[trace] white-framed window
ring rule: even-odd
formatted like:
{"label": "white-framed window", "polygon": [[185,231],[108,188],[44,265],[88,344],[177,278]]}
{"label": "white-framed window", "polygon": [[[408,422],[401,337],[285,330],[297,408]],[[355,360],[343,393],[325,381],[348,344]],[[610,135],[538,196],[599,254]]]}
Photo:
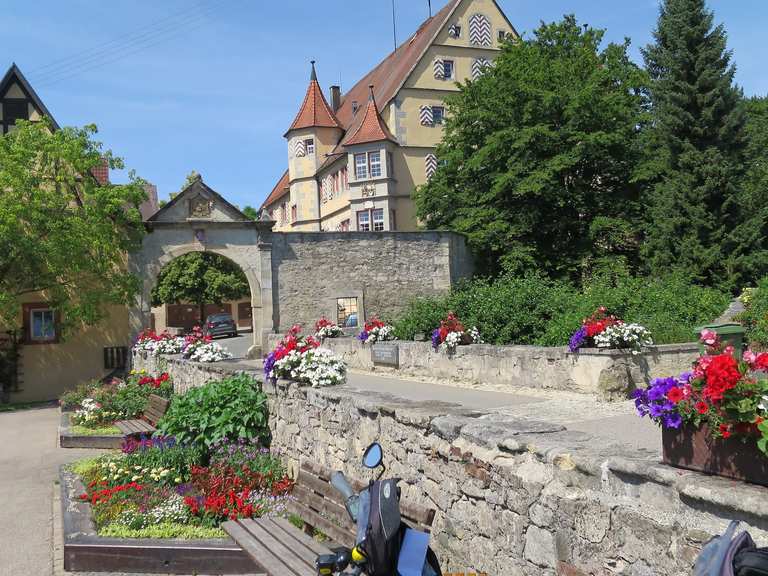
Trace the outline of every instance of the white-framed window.
{"label": "white-framed window", "polygon": [[381,177],[382,173],[381,160],[381,155],[380,151],[373,151],[368,153],[369,169],[370,177],[373,178]]}
{"label": "white-framed window", "polygon": [[29,335],[31,340],[35,342],[50,342],[56,340],[55,313],[51,308],[32,308],[29,312]]}
{"label": "white-framed window", "polygon": [[454,79],[454,61],[450,60],[443,60],[443,75],[444,79]]}
{"label": "white-framed window", "polygon": [[373,223],[373,231],[384,231],[384,210],[380,208],[380,209],[372,209]]}
{"label": "white-framed window", "polygon": [[358,231],[371,231],[370,216],[370,210],[364,210],[357,212],[357,217]]}
{"label": "white-framed window", "polygon": [[368,175],[368,170],[367,157],[366,153],[354,154],[355,166],[355,176],[357,180],[361,180],[366,179]]}
{"label": "white-framed window", "polygon": [[442,124],[444,120],[445,114],[445,108],[442,106],[432,106],[433,125]]}
{"label": "white-framed window", "polygon": [[304,144],[306,155],[310,156],[315,154],[315,143],[313,138],[312,138],[304,140]]}

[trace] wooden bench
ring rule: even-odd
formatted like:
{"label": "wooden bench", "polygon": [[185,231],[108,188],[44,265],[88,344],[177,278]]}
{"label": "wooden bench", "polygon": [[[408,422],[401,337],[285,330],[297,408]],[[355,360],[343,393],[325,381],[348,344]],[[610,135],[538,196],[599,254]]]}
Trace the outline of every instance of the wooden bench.
{"label": "wooden bench", "polygon": [[115,425],[126,437],[145,434],[150,434],[154,432],[159,421],[167,411],[170,401],[154,394],[150,394],[147,406],[140,419],[125,420],[114,422]]}
{"label": "wooden bench", "polygon": [[[341,545],[350,548],[354,546],[356,538],[356,527],[347,514],[342,496],[330,485],[329,481],[332,470],[305,462],[301,467],[293,491],[294,499],[288,502],[288,510],[301,518],[304,523],[304,533],[284,519],[265,518],[224,522],[222,528],[271,576],[316,576],[315,560],[318,555],[331,553],[331,548]],[[435,510],[400,501],[401,516],[408,525],[419,530],[430,532]],[[331,540],[325,546],[311,537],[315,530],[322,532]],[[355,479],[348,479],[355,490],[359,491],[368,484]]]}

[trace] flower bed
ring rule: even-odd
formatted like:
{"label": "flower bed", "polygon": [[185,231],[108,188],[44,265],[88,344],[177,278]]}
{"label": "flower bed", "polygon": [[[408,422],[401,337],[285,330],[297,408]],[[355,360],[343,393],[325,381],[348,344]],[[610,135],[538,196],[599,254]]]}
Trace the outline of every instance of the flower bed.
{"label": "flower bed", "polygon": [[276,348],[268,354],[264,361],[264,372],[266,379],[273,381],[282,378],[317,387],[336,385],[345,383],[346,378],[346,366],[344,362],[333,354],[330,350],[320,347],[320,342],[313,336],[302,336],[300,326],[294,325],[278,344]]}
{"label": "flower bed", "polygon": [[371,320],[365,323],[364,328],[358,336],[358,339],[365,344],[374,344],[378,342],[391,341],[397,339],[394,333],[394,327],[385,323],[376,316],[374,316]]}
{"label": "flower bed", "polygon": [[146,409],[151,393],[170,399],[173,394],[173,385],[168,374],[164,372],[156,376],[150,375],[143,371],[132,371],[125,380],[115,378],[105,382],[94,380],[79,385],[75,390],[66,393],[59,399],[63,414],[59,432],[61,447],[117,448],[122,434],[112,425],[119,420],[139,418]]}
{"label": "flower bed", "polygon": [[446,318],[440,322],[440,326],[433,331],[431,336],[432,346],[435,351],[443,351],[449,354],[453,353],[459,345],[479,344],[483,343],[477,328],[473,327],[467,330],[453,312],[449,312]]}
{"label": "flower bed", "polygon": [[231,358],[231,354],[219,344],[212,341],[211,337],[203,334],[202,330],[199,326],[195,326],[190,334],[183,337],[179,336],[174,336],[166,332],[158,334],[150,330],[141,332],[133,346],[133,350],[144,352],[155,356],[163,354],[173,355],[182,354],[184,358],[199,362],[209,363]]}
{"label": "flower bed", "polygon": [[584,319],[580,328],[574,332],[569,341],[569,348],[572,353],[578,352],[581,348],[591,346],[604,349],[628,349],[634,354],[639,354],[644,347],[653,346],[653,340],[649,331],[644,327],[635,323],[627,323],[613,315],[609,314],[605,307],[600,307],[588,318]]}
{"label": "flower bed", "polygon": [[279,461],[256,443],[224,441],[208,452],[193,445],[181,445],[170,436],[126,442],[121,455],[110,455],[77,463],[73,469],[83,481],[86,491],[78,498],[91,504],[94,524],[99,535],[140,538],[150,538],[156,535],[166,538],[202,537],[207,538],[224,537],[219,527],[224,520],[283,514],[292,485]]}
{"label": "flower bed", "polygon": [[[654,379],[646,389],[638,390],[634,394],[638,415],[649,417],[662,426],[665,440],[665,457],[670,464],[765,483],[767,478],[755,479],[746,472],[742,473],[717,454],[722,453],[723,441],[738,438],[738,442],[726,442],[731,453],[747,451],[742,461],[757,457],[763,461],[763,470],[768,460],[768,353],[756,354],[747,350],[741,359],[736,358],[732,346],[724,346],[714,332],[704,330],[701,335],[701,342],[706,346],[704,355],[699,358],[692,371],[673,377]],[[687,436],[689,441],[677,438]],[[688,445],[685,451],[679,447]],[[705,444],[702,437],[709,438]]]}

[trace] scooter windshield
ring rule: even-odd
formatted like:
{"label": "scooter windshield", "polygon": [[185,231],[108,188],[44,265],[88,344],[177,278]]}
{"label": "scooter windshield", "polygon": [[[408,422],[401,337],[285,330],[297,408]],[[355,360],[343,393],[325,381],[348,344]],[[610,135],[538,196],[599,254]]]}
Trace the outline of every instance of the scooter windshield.
{"label": "scooter windshield", "polygon": [[356,543],[362,542],[365,538],[370,515],[371,505],[371,501],[370,490],[366,489],[360,492],[359,497],[359,506],[357,520],[357,526]]}

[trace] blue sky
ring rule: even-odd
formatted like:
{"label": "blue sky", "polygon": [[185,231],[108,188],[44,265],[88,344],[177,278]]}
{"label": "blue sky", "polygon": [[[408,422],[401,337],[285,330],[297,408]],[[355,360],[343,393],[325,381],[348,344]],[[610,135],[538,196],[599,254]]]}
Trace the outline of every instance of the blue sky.
{"label": "blue sky", "polygon": [[[206,182],[236,204],[259,206],[285,168],[288,153],[282,135],[292,121],[306,90],[310,59],[317,59],[319,79],[324,88],[340,81],[345,91],[393,49],[391,0],[284,0],[278,3],[261,0],[35,0],[4,0],[4,30],[0,37],[0,69],[15,60],[61,125],[98,124],[100,139],[143,177],[157,185],[161,199],[179,189],[188,171],[199,170]],[[607,29],[607,41],[619,41],[631,37],[634,57],[639,60],[638,47],[649,42],[658,12],[657,0],[499,0],[500,5],[520,33],[532,31],[541,20],[551,21],[574,12],[581,22]],[[725,24],[738,69],[737,79],[747,95],[768,94],[768,76],[765,72],[764,28],[768,25],[768,0],[708,0],[718,22]],[[427,0],[396,0],[398,39],[403,41],[427,16]],[[432,0],[434,12],[443,6],[447,0]],[[125,175],[112,174],[116,182]]]}

